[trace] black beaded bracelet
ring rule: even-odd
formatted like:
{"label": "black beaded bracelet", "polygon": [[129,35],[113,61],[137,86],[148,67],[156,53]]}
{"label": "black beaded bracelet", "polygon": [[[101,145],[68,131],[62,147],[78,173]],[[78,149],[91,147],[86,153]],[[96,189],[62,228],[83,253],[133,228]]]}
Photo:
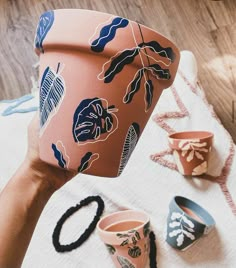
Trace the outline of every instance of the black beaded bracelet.
{"label": "black beaded bracelet", "polygon": [[[78,204],[77,205],[70,208],[64,213],[57,223],[53,233],[52,238],[53,244],[57,252],[68,252],[73,250],[77,248],[83,244],[89,237],[95,229],[98,222],[104,210],[104,202],[100,196],[89,196],[83,200]],[[93,220],[88,227],[80,237],[75,241],[70,244],[64,245],[60,244],[59,240],[61,231],[63,225],[67,219],[81,208],[88,205],[93,202],[97,202],[98,206],[96,213]]]}

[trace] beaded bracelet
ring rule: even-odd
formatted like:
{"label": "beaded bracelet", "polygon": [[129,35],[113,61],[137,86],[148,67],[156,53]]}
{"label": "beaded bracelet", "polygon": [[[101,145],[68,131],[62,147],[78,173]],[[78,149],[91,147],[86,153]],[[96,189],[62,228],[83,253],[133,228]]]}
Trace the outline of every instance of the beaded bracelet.
{"label": "beaded bracelet", "polygon": [[[52,239],[54,247],[57,252],[68,252],[73,250],[79,247],[80,246],[87,240],[94,230],[104,210],[104,202],[100,196],[89,196],[83,200],[78,204],[77,205],[70,208],[64,213],[57,223],[55,228],[53,232]],[[83,234],[75,241],[70,244],[64,245],[60,244],[59,240],[61,231],[63,225],[67,219],[81,208],[88,205],[93,202],[97,202],[98,206],[96,213],[93,220],[90,224],[85,230]]]}

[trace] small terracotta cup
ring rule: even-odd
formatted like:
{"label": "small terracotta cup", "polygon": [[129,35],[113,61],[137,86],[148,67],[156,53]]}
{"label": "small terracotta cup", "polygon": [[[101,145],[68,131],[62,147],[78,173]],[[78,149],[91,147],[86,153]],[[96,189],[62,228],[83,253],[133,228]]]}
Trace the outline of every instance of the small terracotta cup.
{"label": "small terracotta cup", "polygon": [[40,18],[35,39],[35,51],[40,58],[40,158],[44,161],[59,167],[97,176],[112,177],[119,176],[126,165],[154,108],[163,90],[173,83],[176,73],[180,56],[179,51],[171,41],[157,32],[136,22],[117,16],[89,10],[68,9],[46,11]]}
{"label": "small terracotta cup", "polygon": [[145,213],[141,211],[129,210],[114,213],[104,217],[99,222],[97,226],[98,233],[101,239],[105,244],[109,252],[116,267],[119,268],[127,267],[132,268],[144,268],[146,264],[148,258],[149,252],[149,243],[150,221],[149,216]]}
{"label": "small terracotta cup", "polygon": [[203,208],[196,203],[191,200],[181,196],[175,196],[170,203],[169,208],[169,213],[167,221],[167,233],[166,240],[168,244],[177,249],[183,251],[187,249],[195,243],[201,237],[209,233],[213,229],[215,225],[215,221],[211,215]]}
{"label": "small terracotta cup", "polygon": [[180,173],[187,176],[196,176],[201,175],[207,172],[209,156],[212,149],[213,139],[213,133],[205,131],[185,131],[183,132],[177,132],[169,135],[169,146],[173,151],[173,155],[177,166]]}

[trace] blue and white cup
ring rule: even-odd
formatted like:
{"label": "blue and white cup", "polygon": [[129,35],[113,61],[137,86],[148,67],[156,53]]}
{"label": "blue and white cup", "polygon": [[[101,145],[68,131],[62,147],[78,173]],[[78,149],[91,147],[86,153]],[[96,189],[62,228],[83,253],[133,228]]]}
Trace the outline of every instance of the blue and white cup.
{"label": "blue and white cup", "polygon": [[197,242],[200,237],[209,233],[213,229],[215,225],[215,221],[211,215],[203,208],[199,205],[191,200],[181,196],[175,196],[170,203],[169,208],[169,213],[167,221],[167,234],[166,239],[167,243],[176,249],[183,251],[187,249],[196,242]]}

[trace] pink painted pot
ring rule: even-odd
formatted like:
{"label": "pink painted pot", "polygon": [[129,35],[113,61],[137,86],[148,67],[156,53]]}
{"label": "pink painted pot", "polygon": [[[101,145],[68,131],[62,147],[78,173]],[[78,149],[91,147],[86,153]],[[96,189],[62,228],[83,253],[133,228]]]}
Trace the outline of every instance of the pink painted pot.
{"label": "pink painted pot", "polygon": [[132,268],[144,268],[146,264],[149,253],[149,243],[150,221],[149,216],[145,213],[141,211],[129,210],[114,213],[104,217],[99,222],[97,226],[98,233],[101,239],[105,244],[109,252],[116,267],[119,268],[127,267]]}
{"label": "pink painted pot", "polygon": [[172,150],[173,148],[173,155],[177,166],[180,173],[184,175],[191,175],[196,176],[201,175],[207,172],[209,156],[212,149],[213,139],[213,133],[205,131],[186,131],[184,132],[177,132],[169,135],[169,145]]}
{"label": "pink painted pot", "polygon": [[41,16],[37,30],[35,41],[36,52],[40,57],[40,156],[42,160],[56,166],[98,176],[115,177],[120,175],[133,151],[148,120],[163,90],[171,85],[175,77],[180,57],[179,51],[173,43],[158,33],[142,25],[124,18],[108,14],[88,10],[67,9],[61,10],[48,11]]}

